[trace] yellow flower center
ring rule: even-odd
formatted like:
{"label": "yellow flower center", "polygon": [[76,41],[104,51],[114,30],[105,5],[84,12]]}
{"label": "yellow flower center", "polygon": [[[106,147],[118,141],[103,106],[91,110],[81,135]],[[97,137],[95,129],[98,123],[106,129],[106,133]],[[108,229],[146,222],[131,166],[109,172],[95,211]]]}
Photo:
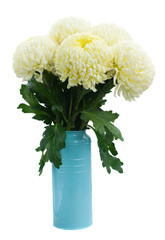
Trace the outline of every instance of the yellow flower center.
{"label": "yellow flower center", "polygon": [[81,47],[84,48],[86,44],[87,44],[91,43],[93,39],[91,38],[84,38],[86,39],[81,39],[78,41]]}
{"label": "yellow flower center", "polygon": [[94,37],[96,36],[92,36],[89,34],[80,34],[82,35],[77,37],[79,38],[76,39],[75,45],[77,45],[81,47],[81,48],[85,48],[86,45],[92,43],[93,40],[98,38]]}

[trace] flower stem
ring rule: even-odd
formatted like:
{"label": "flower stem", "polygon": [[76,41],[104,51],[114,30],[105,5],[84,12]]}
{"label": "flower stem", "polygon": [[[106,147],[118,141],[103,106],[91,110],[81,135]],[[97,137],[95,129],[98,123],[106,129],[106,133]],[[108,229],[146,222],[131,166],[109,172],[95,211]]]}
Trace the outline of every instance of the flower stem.
{"label": "flower stem", "polygon": [[70,103],[69,110],[69,121],[71,116],[72,111],[73,97],[73,95],[71,95]]}
{"label": "flower stem", "polygon": [[81,88],[80,95],[78,90],[77,95],[77,100],[78,98],[75,108],[75,110],[77,110],[80,103],[85,94],[86,94],[87,90],[83,88],[82,90]]}
{"label": "flower stem", "polygon": [[87,124],[88,123],[83,121],[80,127],[80,130],[83,130],[84,128]]}
{"label": "flower stem", "polygon": [[69,108],[69,113],[67,125],[67,131],[70,131],[71,117],[72,109],[73,99],[73,95],[71,95],[70,103]]}
{"label": "flower stem", "polygon": [[63,117],[65,122],[68,123],[68,121],[65,116],[63,112],[61,112],[61,113]]}

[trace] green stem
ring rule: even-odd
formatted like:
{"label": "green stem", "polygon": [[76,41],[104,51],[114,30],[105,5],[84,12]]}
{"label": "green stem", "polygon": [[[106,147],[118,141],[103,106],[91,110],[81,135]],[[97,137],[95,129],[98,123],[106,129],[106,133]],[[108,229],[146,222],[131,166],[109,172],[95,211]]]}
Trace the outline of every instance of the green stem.
{"label": "green stem", "polygon": [[80,88],[82,89],[78,89],[77,92],[77,96],[75,110],[77,110],[80,103],[83,98],[90,90],[84,89],[86,88]]}
{"label": "green stem", "polygon": [[[76,104],[74,110],[75,111],[72,116],[72,122],[74,125],[77,116],[80,112],[80,109],[78,109],[80,103],[82,99],[85,100],[83,98],[86,93],[87,90],[83,88],[80,90],[79,88],[77,91],[77,95]],[[83,102],[83,108],[84,106],[84,100]]]}
{"label": "green stem", "polygon": [[80,111],[81,110],[78,110],[74,112],[71,119],[71,122],[74,123],[76,118]]}
{"label": "green stem", "polygon": [[72,110],[73,99],[73,95],[71,95],[70,103],[69,108],[69,114],[67,124],[67,131],[70,131],[70,127],[71,121],[70,123]]}
{"label": "green stem", "polygon": [[81,100],[84,94],[84,91],[82,89],[80,96],[79,95],[79,90],[77,93],[77,100],[78,98],[77,103],[75,107],[75,110],[77,110]]}
{"label": "green stem", "polygon": [[69,120],[70,120],[72,109],[73,99],[73,95],[71,95],[70,103],[69,110]]}
{"label": "green stem", "polygon": [[65,116],[63,112],[61,112],[62,116],[63,116],[64,120],[66,123],[67,125],[68,121]]}
{"label": "green stem", "polygon": [[95,132],[95,130],[92,126],[88,124],[87,127],[88,127],[94,130]]}
{"label": "green stem", "polygon": [[82,122],[81,127],[80,125],[80,130],[83,130],[84,128],[87,124],[87,122]]}

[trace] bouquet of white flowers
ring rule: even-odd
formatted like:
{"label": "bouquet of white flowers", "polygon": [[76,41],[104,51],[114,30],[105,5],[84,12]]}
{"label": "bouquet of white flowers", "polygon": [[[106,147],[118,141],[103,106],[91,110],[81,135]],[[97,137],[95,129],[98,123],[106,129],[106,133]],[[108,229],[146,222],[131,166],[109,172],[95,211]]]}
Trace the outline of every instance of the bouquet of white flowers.
{"label": "bouquet of white flowers", "polygon": [[[105,96],[114,89],[115,95],[122,95],[126,100],[130,101],[134,100],[142,94],[151,84],[155,74],[153,65],[150,59],[140,46],[136,44],[125,30],[113,24],[101,24],[97,26],[92,26],[87,22],[81,19],[69,18],[65,18],[53,25],[48,36],[44,36],[31,38],[19,45],[16,50],[13,59],[13,69],[18,77],[28,81],[26,84],[22,84],[20,92],[27,104],[23,103],[18,106],[25,113],[34,113],[33,119],[42,120],[46,125],[40,145],[36,150],[42,152],[40,163],[39,173],[41,174],[45,163],[49,161],[53,163],[56,168],[60,168],[62,161],[60,152],[65,146],[66,131],[77,131],[91,128],[95,133],[98,140],[98,144],[103,167],[106,167],[108,174],[113,169],[121,173],[123,164],[117,156],[118,153],[115,147],[115,140],[119,139],[123,141],[123,138],[119,129],[113,124],[115,120],[119,115],[110,111],[103,111],[102,107],[106,101]],[[91,121],[93,125],[88,124]]]}

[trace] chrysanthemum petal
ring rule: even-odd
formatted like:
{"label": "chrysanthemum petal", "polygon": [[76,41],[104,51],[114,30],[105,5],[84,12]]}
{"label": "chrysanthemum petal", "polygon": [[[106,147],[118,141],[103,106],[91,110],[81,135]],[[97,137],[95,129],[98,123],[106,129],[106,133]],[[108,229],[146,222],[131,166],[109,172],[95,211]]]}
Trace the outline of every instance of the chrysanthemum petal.
{"label": "chrysanthemum petal", "polygon": [[35,37],[28,40],[20,44],[17,48],[14,54],[13,59],[13,67],[15,74],[16,72],[17,77],[22,78],[25,80],[30,80],[33,75],[37,72],[37,76],[36,74],[38,81],[41,81],[41,75],[44,69],[51,71],[53,68],[54,64],[53,60],[55,57],[55,53],[57,49],[57,44],[54,43],[50,38],[46,36],[41,36],[43,37]]}
{"label": "chrysanthemum petal", "polygon": [[56,59],[55,64],[57,72],[60,76],[61,81],[65,81],[68,77],[68,87],[80,85],[83,85],[84,88],[89,89],[95,91],[95,85],[99,83],[103,83],[107,78],[106,72],[108,68],[109,60],[113,58],[111,50],[108,46],[105,41],[98,37],[88,33],[78,33],[73,35],[72,35],[63,41],[59,47],[56,54]]}
{"label": "chrysanthemum petal", "polygon": [[118,69],[117,76],[117,83],[115,91],[115,94],[117,91],[119,96],[122,91],[122,93],[125,99],[129,101],[134,100],[142,94],[151,84],[153,80],[155,73],[154,67],[149,57],[148,56],[139,45],[132,41],[122,41],[113,46],[113,53],[115,57],[114,56],[113,63],[114,67]]}
{"label": "chrysanthemum petal", "polygon": [[91,31],[90,30],[91,24],[86,21],[80,18],[68,17],[69,18],[65,18],[61,19],[54,24],[51,28],[50,32],[49,33],[50,38],[54,41],[55,41],[59,44],[61,44],[63,40],[67,38],[67,37],[76,33],[87,32]]}
{"label": "chrysanthemum petal", "polygon": [[97,25],[92,28],[92,32],[93,34],[98,36],[105,40],[109,46],[111,46],[116,43],[120,41],[127,40],[131,40],[131,38],[129,34],[126,30],[121,27],[118,26],[114,24],[103,24],[105,23]]}

